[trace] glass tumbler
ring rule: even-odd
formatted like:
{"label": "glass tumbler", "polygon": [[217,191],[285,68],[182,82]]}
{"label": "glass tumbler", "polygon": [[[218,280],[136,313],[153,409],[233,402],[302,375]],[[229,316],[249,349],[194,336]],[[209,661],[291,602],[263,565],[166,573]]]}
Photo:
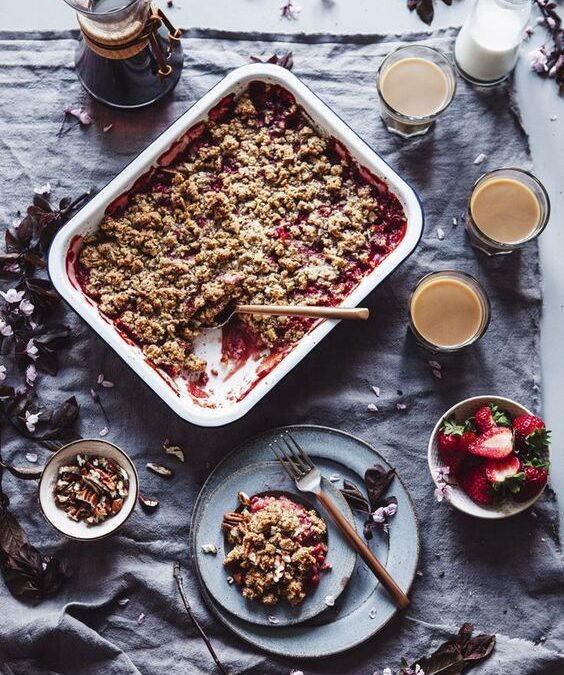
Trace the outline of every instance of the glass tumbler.
{"label": "glass tumbler", "polygon": [[428,274],[419,281],[412,293],[409,302],[409,325],[414,336],[419,345],[434,353],[445,353],[458,351],[473,344],[481,338],[489,326],[491,311],[489,299],[482,285],[472,276],[464,272],[453,270],[445,270]]}
{"label": "glass tumbler", "polygon": [[[439,116],[451,103],[456,90],[456,72],[448,57],[437,49],[423,45],[414,44],[398,48],[387,55],[378,70],[376,80],[380,109],[380,115],[388,131],[404,138],[423,135],[427,133]],[[434,90],[437,96],[436,101],[429,100],[429,93]],[[413,67],[418,68],[415,73]]]}
{"label": "glass tumbler", "polygon": [[[468,212],[466,222],[466,230],[472,245],[488,255],[501,255],[511,253],[540,235],[545,228],[550,216],[550,199],[544,186],[534,175],[525,170],[518,168],[499,168],[484,174],[477,180],[472,189],[468,203]],[[515,183],[523,187],[524,195],[537,202],[538,206],[538,217],[528,224],[522,224],[521,230],[518,226],[519,209],[513,213],[517,203],[509,203],[505,209],[511,209],[510,214],[504,214],[504,204],[495,205],[496,209],[487,223],[487,227],[480,225],[477,210],[477,197],[483,188],[501,182]],[[496,225],[496,214],[499,219],[505,215],[502,222]],[[513,232],[511,226],[512,220],[514,224]]]}

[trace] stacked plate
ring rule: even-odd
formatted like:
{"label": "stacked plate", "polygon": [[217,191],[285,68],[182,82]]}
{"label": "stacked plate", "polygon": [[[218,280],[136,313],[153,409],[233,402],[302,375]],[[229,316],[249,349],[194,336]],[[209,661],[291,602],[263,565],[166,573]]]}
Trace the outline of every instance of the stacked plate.
{"label": "stacked plate", "polygon": [[[191,551],[204,599],[217,618],[227,627],[249,643],[271,653],[301,658],[325,657],[357,646],[378,632],[397,613],[394,603],[364,563],[349,546],[313,494],[300,493],[273,457],[267,445],[284,431],[280,429],[267,432],[247,442],[232,453],[213,471],[203,487],[194,508],[191,531]],[[240,490],[251,496],[258,494],[283,494],[319,513],[327,524],[328,561],[333,569],[322,576],[318,586],[297,608],[281,601],[273,607],[265,607],[260,602],[244,600],[237,585],[228,583],[228,573],[222,563],[230,548],[220,528],[225,513],[235,511],[239,505],[237,497]],[[301,446],[305,448],[323,475],[323,487],[331,496],[348,519],[361,531],[363,523],[362,514],[353,514],[339,490],[345,480],[351,481],[362,490],[364,470],[376,463],[391,468],[388,462],[365,442],[339,431],[317,426],[287,427]],[[412,501],[400,478],[396,477],[389,491],[398,499],[398,510],[392,522],[389,536],[378,530],[369,544],[403,590],[408,591],[416,573],[419,548],[418,526]],[[208,553],[210,544],[217,546],[217,555]]]}

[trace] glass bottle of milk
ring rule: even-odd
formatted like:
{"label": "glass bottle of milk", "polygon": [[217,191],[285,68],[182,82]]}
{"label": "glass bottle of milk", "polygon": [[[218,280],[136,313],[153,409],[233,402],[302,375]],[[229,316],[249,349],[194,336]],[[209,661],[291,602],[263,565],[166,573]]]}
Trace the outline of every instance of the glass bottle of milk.
{"label": "glass bottle of milk", "polygon": [[529,19],[531,8],[531,0],[477,0],[461,29],[455,43],[455,59],[457,67],[464,78],[477,85],[488,86],[494,85],[504,80],[511,72],[515,65],[524,29]]}

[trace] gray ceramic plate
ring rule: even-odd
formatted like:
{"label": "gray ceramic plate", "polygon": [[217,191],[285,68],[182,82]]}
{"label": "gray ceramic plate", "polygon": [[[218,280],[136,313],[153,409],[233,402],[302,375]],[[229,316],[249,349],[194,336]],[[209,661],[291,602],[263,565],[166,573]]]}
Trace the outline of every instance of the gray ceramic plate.
{"label": "gray ceramic plate", "polygon": [[[297,658],[325,657],[345,651],[366,641],[384,627],[398,611],[388,595],[362,561],[357,558],[352,577],[337,603],[306,623],[290,626],[264,626],[252,624],[229,612],[212,598],[199,578],[204,599],[218,619],[242,639],[267,652]],[[386,460],[367,443],[348,434],[324,427],[310,426],[288,427],[296,439],[307,450],[326,477],[339,474],[341,478],[335,487],[342,487],[342,479],[348,479],[360,487],[365,469],[375,463],[391,466]],[[409,494],[400,478],[396,477],[389,491],[398,498],[398,510],[391,524],[389,539],[378,532],[369,544],[404,591],[408,592],[416,574],[419,550],[419,532],[414,507]],[[276,429],[264,433],[246,442],[225,458],[214,470],[206,482],[194,507],[190,546],[194,556],[194,534],[208,494],[216,489],[229,474],[249,464],[271,460],[268,443],[283,430]],[[357,530],[362,529],[362,518],[355,515]]]}
{"label": "gray ceramic plate", "polygon": [[[277,461],[251,463],[231,473],[212,489],[203,493],[199,519],[194,525],[194,557],[200,578],[213,599],[233,614],[251,623],[267,626],[281,626],[299,623],[312,618],[327,609],[326,597],[330,596],[335,601],[347,585],[354,568],[356,555],[313,495],[299,492]],[[332,565],[332,570],[321,574],[319,585],[300,605],[293,607],[284,601],[273,607],[266,607],[259,602],[245,600],[236,584],[229,585],[227,581],[229,574],[222,564],[227,553],[232,547],[226,542],[220,527],[224,513],[237,510],[239,504],[237,496],[239,490],[251,495],[271,491],[275,494],[281,492],[310,509],[315,509],[325,520],[328,530],[328,549],[327,562]],[[325,478],[323,488],[329,493],[350,522],[354,522],[351,510],[339,491]],[[218,550],[216,555],[205,553],[201,547],[207,544],[215,544]]]}

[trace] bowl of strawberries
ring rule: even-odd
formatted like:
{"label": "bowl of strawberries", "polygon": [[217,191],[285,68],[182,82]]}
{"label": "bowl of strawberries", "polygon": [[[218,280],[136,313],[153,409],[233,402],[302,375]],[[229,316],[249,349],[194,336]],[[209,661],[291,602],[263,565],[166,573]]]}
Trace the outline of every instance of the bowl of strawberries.
{"label": "bowl of strawberries", "polygon": [[515,401],[500,396],[479,396],[464,400],[450,408],[437,423],[431,435],[428,450],[429,467],[436,486],[435,494],[438,501],[445,500],[461,511],[474,516],[492,519],[509,517],[526,509],[537,500],[547,483],[550,464],[550,434],[543,420]]}

